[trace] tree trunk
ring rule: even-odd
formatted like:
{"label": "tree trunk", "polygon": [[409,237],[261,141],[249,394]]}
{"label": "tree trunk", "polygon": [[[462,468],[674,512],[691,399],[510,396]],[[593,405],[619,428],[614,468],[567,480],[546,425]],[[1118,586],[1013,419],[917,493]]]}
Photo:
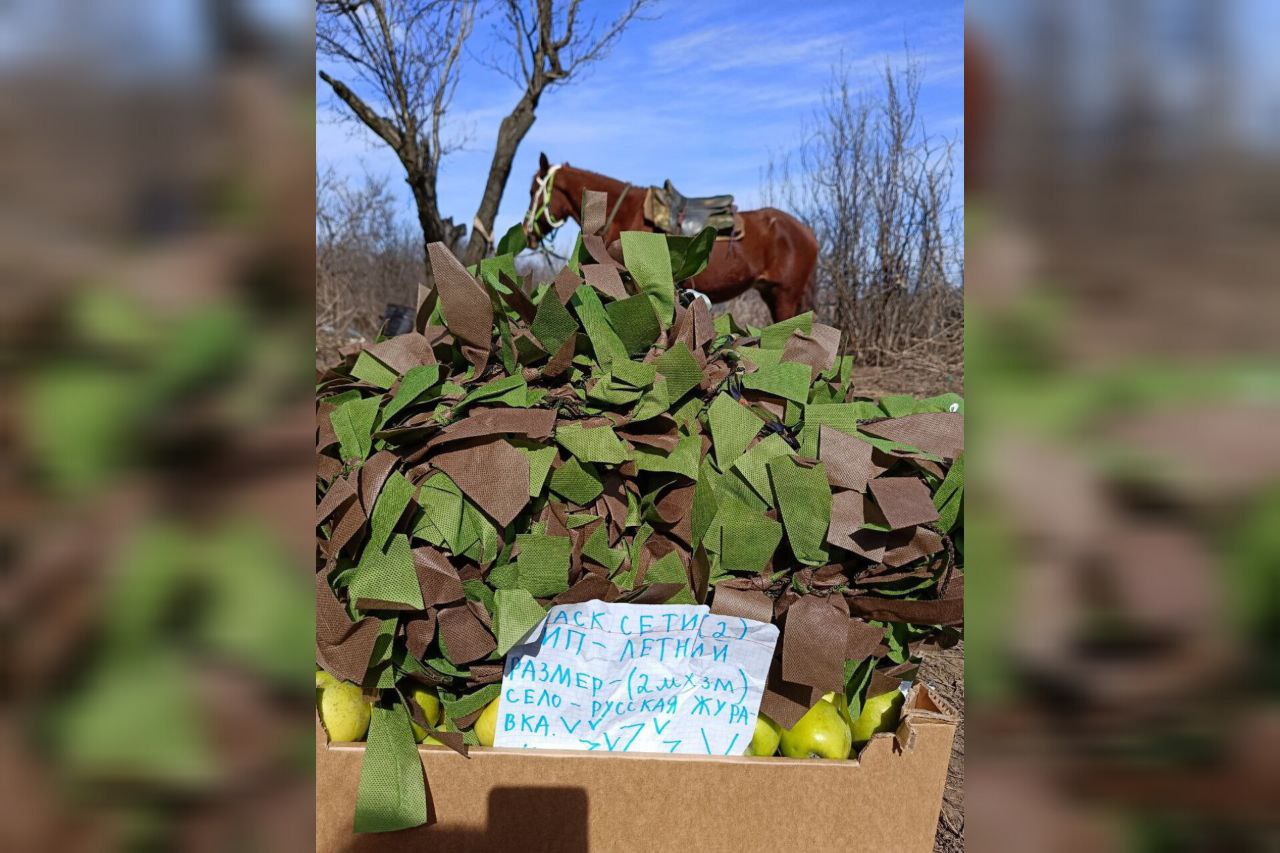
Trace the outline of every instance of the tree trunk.
{"label": "tree trunk", "polygon": [[[518,146],[533,124],[535,117],[536,100],[526,96],[500,124],[496,145],[484,192],[476,217],[483,229],[493,236],[494,223],[503,191],[507,183]],[[490,242],[472,222],[470,236],[462,262],[467,265],[478,263],[489,252]]]}
{"label": "tree trunk", "polygon": [[424,273],[429,274],[429,264],[426,245],[433,242],[444,242],[448,247],[451,237],[439,213],[437,200],[434,190],[434,182],[425,172],[414,170],[406,178],[413,195],[423,239],[422,249],[424,264]]}

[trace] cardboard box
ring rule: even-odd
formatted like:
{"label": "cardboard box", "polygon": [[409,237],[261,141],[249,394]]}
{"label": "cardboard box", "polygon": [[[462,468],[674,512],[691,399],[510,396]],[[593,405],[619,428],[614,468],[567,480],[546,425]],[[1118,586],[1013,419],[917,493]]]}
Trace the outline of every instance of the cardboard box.
{"label": "cardboard box", "polygon": [[926,688],[917,684],[908,696],[897,732],[876,735],[855,761],[837,761],[473,748],[468,759],[441,747],[419,747],[426,772],[431,824],[399,832],[356,835],[351,829],[364,743],[329,743],[317,722],[317,851],[343,851],[667,851],[824,850],[927,853],[932,849],[957,717]]}

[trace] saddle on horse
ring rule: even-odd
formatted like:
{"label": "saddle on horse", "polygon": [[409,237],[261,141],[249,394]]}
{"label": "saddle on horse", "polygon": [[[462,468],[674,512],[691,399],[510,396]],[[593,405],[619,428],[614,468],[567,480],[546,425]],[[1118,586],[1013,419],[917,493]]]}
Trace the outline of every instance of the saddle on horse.
{"label": "saddle on horse", "polygon": [[644,216],[658,230],[668,234],[692,236],[709,226],[717,231],[717,239],[734,239],[741,236],[741,224],[732,195],[728,194],[704,197],[690,197],[682,195],[669,180],[665,180],[663,187],[650,187],[645,195]]}

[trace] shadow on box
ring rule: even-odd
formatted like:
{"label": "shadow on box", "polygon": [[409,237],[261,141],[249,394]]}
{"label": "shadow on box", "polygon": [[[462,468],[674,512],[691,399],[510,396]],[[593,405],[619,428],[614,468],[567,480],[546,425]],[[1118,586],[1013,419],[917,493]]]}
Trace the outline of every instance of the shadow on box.
{"label": "shadow on box", "polygon": [[[381,853],[401,849],[457,851],[488,851],[510,849],[525,851],[557,851],[561,853],[587,853],[588,797],[585,789],[577,787],[498,787],[489,792],[484,830],[447,828],[432,824],[392,833],[373,833],[358,835],[342,850],[346,853]],[[428,813],[433,816],[437,814],[429,780],[427,785]]]}

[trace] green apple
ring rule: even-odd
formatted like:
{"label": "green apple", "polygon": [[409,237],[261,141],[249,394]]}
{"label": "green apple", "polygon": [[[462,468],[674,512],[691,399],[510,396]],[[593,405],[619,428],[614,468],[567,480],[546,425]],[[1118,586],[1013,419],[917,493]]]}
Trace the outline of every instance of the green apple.
{"label": "green apple", "polygon": [[790,729],[781,729],[780,743],[782,755],[793,758],[848,759],[852,744],[849,726],[833,699],[823,697]]}
{"label": "green apple", "polygon": [[750,756],[772,756],[778,751],[781,729],[779,725],[765,714],[760,713],[757,718],[753,737],[744,754]]}
{"label": "green apple", "polygon": [[495,741],[499,709],[499,699],[495,698],[492,702],[487,705],[475,722],[474,731],[481,744],[487,747],[492,747]]}
{"label": "green apple", "polygon": [[333,742],[355,741],[364,737],[368,729],[371,715],[370,705],[358,685],[335,680],[331,683],[320,689],[318,701],[321,722]]}
{"label": "green apple", "polygon": [[867,699],[862,708],[860,714],[851,727],[853,745],[860,746],[869,740],[874,734],[892,730],[897,726],[901,708],[905,697],[901,690],[895,689]]}
{"label": "green apple", "polygon": [[[441,703],[435,693],[424,688],[415,688],[411,694],[411,698],[421,709],[425,718],[433,726],[438,726],[442,713]],[[427,731],[411,719],[411,725],[417,742],[424,742],[428,735]]]}
{"label": "green apple", "polygon": [[315,679],[315,686],[317,690],[323,689],[333,683],[337,683],[337,679],[327,672],[317,668]]}

